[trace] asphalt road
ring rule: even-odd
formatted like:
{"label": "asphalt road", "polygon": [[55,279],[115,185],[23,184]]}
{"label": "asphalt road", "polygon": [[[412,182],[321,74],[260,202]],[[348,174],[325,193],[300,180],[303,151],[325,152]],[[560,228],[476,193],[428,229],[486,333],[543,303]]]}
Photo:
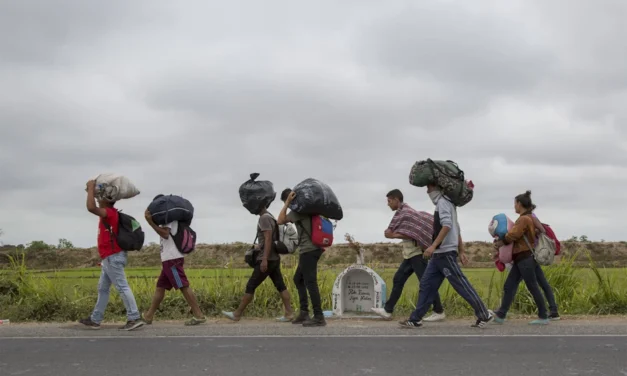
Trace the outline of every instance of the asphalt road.
{"label": "asphalt road", "polygon": [[262,322],[244,322],[237,324],[214,323],[195,328],[185,328],[179,323],[156,324],[133,332],[120,332],[112,325],[98,331],[86,330],[74,324],[30,325],[11,325],[0,327],[0,375],[124,376],[229,375],[281,376],[342,375],[421,375],[507,376],[530,375],[614,375],[627,376],[627,326],[624,318],[612,321],[577,321],[556,323],[543,328],[531,327],[522,322],[485,329],[469,329],[467,321],[450,321],[415,330],[399,330],[393,323],[375,322],[330,322],[326,328],[306,329],[290,325]]}
{"label": "asphalt road", "polygon": [[469,376],[482,375],[627,375],[627,342],[625,338],[597,337],[479,337],[461,338],[457,337],[345,338],[333,337],[305,338],[132,338],[72,339],[30,339],[0,340],[0,374],[8,376],[19,375],[55,376],[60,375],[120,376],[197,375],[297,375],[301,376],[322,375],[462,375]]}

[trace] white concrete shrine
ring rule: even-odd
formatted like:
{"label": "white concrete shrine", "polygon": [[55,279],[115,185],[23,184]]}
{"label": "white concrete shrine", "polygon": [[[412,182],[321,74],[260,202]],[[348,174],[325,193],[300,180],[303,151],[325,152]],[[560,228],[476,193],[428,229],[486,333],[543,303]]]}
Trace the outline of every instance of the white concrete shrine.
{"label": "white concrete shrine", "polygon": [[341,273],[337,277],[334,284],[332,294],[333,312],[334,316],[340,317],[344,316],[348,313],[371,313],[371,308],[380,308],[384,306],[386,301],[386,283],[375,271],[363,264],[363,249],[357,257],[357,262],[347,268]]}

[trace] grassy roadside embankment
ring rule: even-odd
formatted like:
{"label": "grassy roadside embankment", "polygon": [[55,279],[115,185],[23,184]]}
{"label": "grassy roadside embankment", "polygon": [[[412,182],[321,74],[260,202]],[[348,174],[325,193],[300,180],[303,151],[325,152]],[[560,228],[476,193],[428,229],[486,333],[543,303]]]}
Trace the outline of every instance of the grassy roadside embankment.
{"label": "grassy roadside embankment", "polygon": [[[90,314],[96,299],[99,268],[93,267],[53,271],[34,270],[29,267],[31,255],[17,252],[6,256],[10,261],[9,266],[0,272],[0,318],[16,321],[72,321]],[[559,263],[544,269],[553,288],[562,314],[571,315],[627,314],[627,268],[598,267],[600,254],[595,255],[586,247],[577,247],[574,251],[567,248]],[[220,268],[209,268],[201,250],[190,257],[189,277],[204,312],[210,316],[218,316],[223,309],[231,310],[238,305],[251,269],[242,269],[232,254]],[[151,260],[153,265],[159,265],[158,256],[153,250],[131,254],[130,268],[126,270],[140,309],[145,310],[149,306],[159,271],[158,267],[139,267],[145,260]],[[481,254],[470,247],[474,268],[466,269],[467,275],[489,307],[498,306],[506,273],[500,273],[493,268],[482,268]],[[344,266],[333,261],[342,256],[348,265],[354,258],[354,253],[343,251],[349,255],[338,254],[337,249],[326,252],[319,276],[324,309],[331,309],[331,293],[333,282]],[[271,317],[281,314],[281,303],[272,284],[268,281],[258,289],[255,299],[245,314],[250,317]],[[368,250],[367,256],[375,261],[367,264],[382,276],[388,285],[388,295],[391,288],[397,254],[380,253],[376,248]],[[167,295],[158,314],[159,319],[181,319],[188,316],[188,308],[181,294],[172,292]],[[472,316],[471,308],[445,283],[440,289],[447,314],[451,316]],[[412,275],[395,312],[400,315],[408,314],[414,307],[418,290],[417,279]],[[522,283],[511,313],[535,314],[535,304]],[[117,293],[113,292],[106,316],[108,320],[124,319],[124,307]],[[294,272],[294,257],[285,257],[284,275],[295,306],[297,301],[297,293],[291,278]],[[604,265],[616,265],[615,259],[599,262]],[[94,250],[82,250],[82,256],[89,254],[89,261]],[[225,262],[223,258],[211,261],[214,265]]]}

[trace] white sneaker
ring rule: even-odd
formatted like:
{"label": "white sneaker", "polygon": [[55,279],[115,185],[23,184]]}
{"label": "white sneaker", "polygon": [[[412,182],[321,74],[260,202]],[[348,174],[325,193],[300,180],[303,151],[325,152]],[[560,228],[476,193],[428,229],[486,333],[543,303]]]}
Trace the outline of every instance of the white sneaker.
{"label": "white sneaker", "polygon": [[423,321],[428,322],[435,322],[444,320],[446,317],[445,313],[444,312],[440,313],[434,313],[428,317],[423,319]]}
{"label": "white sneaker", "polygon": [[386,312],[384,308],[371,308],[371,311],[381,317],[387,320],[392,320],[392,314]]}

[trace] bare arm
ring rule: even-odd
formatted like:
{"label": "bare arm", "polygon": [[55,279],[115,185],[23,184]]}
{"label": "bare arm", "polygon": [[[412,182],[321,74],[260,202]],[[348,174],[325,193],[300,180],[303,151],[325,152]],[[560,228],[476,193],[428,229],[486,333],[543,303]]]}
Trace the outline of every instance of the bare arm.
{"label": "bare arm", "polygon": [[149,211],[147,209],[145,212],[145,218],[148,223],[153,229],[162,239],[167,240],[170,236],[170,228],[168,227],[161,227],[155,224]]}
{"label": "bare arm", "polygon": [[277,219],[277,224],[279,225],[283,225],[291,222],[287,219],[287,210],[289,205],[286,200],[286,202],[280,212]]}
{"label": "bare arm", "polygon": [[465,253],[465,248],[462,237],[461,236],[461,232],[458,237],[458,250],[460,255]]}
{"label": "bare arm", "polygon": [[107,212],[105,208],[100,208],[96,205],[95,196],[95,181],[91,180],[87,183],[87,195],[86,206],[88,211],[93,214],[102,218],[107,218]]}
{"label": "bare arm", "polygon": [[296,195],[295,192],[291,192],[289,196],[287,198],[282,209],[281,210],[277,219],[277,223],[278,225],[282,225],[293,222],[288,218],[287,211],[289,206]]}
{"label": "bare arm", "polygon": [[272,229],[267,231],[263,231],[264,235],[264,246],[263,250],[264,254],[263,255],[262,260],[268,260],[268,259],[270,255],[272,244],[272,237],[273,233]]}

